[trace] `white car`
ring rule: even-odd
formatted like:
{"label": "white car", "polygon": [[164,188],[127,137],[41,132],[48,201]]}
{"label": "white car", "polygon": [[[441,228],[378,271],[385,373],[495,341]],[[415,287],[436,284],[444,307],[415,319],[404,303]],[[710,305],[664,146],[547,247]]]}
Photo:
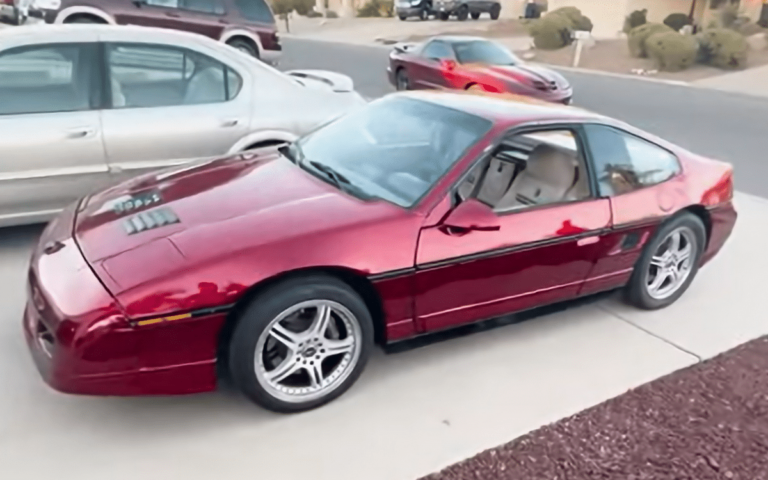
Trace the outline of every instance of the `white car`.
{"label": "white car", "polygon": [[203,36],[166,29],[146,27],[77,24],[26,26],[0,29],[0,226],[45,222],[64,207],[89,192],[144,172],[292,140],[328,121],[367,103],[355,90],[351,78],[337,73],[313,70],[282,72],[222,43]]}

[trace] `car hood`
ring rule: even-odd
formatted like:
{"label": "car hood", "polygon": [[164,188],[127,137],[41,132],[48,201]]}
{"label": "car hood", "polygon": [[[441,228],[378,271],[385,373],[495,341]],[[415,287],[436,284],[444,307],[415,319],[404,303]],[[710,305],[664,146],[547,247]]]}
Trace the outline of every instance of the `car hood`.
{"label": "car hood", "polygon": [[[172,240],[163,249],[171,245],[186,258],[194,257],[193,252],[183,250],[198,248],[190,231],[213,225],[223,243],[235,248],[226,233],[229,223],[246,218],[254,225],[253,242],[258,244],[257,236],[275,238],[306,233],[308,229],[327,227],[342,218],[347,224],[376,214],[377,210],[396,207],[381,202],[367,203],[342,193],[334,187],[308,173],[282,156],[275,148],[216,160],[200,162],[141,176],[86,198],[79,207],[74,226],[74,234],[86,259],[92,264],[110,259],[158,240],[168,238]],[[326,226],[315,222],[318,210],[331,219]],[[212,252],[220,245],[205,245],[203,249]],[[181,236],[183,241],[173,241],[174,236]],[[238,221],[239,228],[243,228],[243,221]]]}
{"label": "car hood", "polygon": [[499,66],[491,65],[485,67],[489,73],[499,78],[506,80],[510,80],[530,86],[535,88],[539,85],[556,85],[558,89],[564,89],[570,86],[568,81],[560,74],[548,68],[526,64],[519,64],[512,66]]}

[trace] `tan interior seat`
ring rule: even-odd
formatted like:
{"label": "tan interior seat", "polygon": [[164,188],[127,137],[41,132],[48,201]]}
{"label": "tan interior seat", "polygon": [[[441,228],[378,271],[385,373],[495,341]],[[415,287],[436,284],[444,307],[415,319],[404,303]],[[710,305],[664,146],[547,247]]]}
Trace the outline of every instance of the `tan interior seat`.
{"label": "tan interior seat", "polygon": [[543,143],[536,146],[529,154],[527,168],[517,176],[506,193],[496,206],[499,210],[559,202],[570,199],[570,195],[576,193],[573,188],[576,178],[576,170],[574,166],[574,157],[563,151]]}
{"label": "tan interior seat", "polygon": [[484,177],[482,185],[477,195],[477,199],[494,208],[507,191],[512,181],[516,167],[511,163],[500,160],[496,158],[492,158],[487,171]]}

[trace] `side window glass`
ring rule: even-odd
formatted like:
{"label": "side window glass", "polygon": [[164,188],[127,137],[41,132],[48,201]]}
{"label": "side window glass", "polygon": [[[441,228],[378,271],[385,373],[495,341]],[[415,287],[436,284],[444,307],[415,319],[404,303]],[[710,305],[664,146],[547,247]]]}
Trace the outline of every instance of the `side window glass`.
{"label": "side window glass", "polygon": [[225,11],[220,0],[179,0],[179,8],[194,12],[218,15],[223,15]]}
{"label": "side window glass", "polygon": [[484,174],[473,176],[480,181],[472,180],[472,186],[460,185],[460,195],[466,195],[470,190],[481,201],[501,213],[533,207],[585,200],[591,197],[588,177],[583,153],[574,133],[569,129],[522,133],[506,138],[493,154],[487,164]]}
{"label": "side window glass", "polygon": [[680,172],[680,166],[676,157],[666,150],[651,143],[616,129],[599,125],[585,125],[585,131],[592,155],[596,177],[601,195],[606,196],[625,194],[643,188],[665,182]]}
{"label": "side window glass", "polygon": [[444,43],[439,41],[434,41],[425,47],[422,55],[426,58],[438,60],[449,59],[453,59],[454,55],[450,48]]}
{"label": "side window glass", "polygon": [[97,85],[93,85],[92,63],[88,55],[90,49],[84,45],[62,44],[49,44],[15,48],[0,53],[0,115],[65,112],[90,110],[92,94],[97,89]]}
{"label": "side window glass", "polygon": [[110,44],[108,48],[108,65],[112,95],[113,108],[136,108],[159,107],[213,103],[223,102],[235,97],[242,87],[242,79],[235,72],[216,60],[194,51],[175,47],[140,44]]}
{"label": "side window glass", "polygon": [[146,5],[159,7],[170,8],[175,8],[173,9],[179,8],[180,0],[145,0]]}
{"label": "side window glass", "polygon": [[274,22],[274,18],[272,12],[267,4],[264,0],[235,0],[234,2],[237,9],[244,18],[251,21],[273,24]]}

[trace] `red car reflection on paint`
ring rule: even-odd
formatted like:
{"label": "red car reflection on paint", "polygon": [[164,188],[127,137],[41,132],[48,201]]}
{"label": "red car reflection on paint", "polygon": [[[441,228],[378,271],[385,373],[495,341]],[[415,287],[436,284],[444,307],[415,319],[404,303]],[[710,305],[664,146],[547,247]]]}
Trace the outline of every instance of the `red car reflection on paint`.
{"label": "red car reflection on paint", "polygon": [[701,157],[625,124],[578,109],[517,97],[456,92],[409,92],[389,95],[329,124],[290,145],[143,176],[80,200],[47,226],[31,258],[23,329],[40,373],[53,388],[64,392],[97,395],[185,394],[215,389],[219,374],[227,374],[250,399],[274,411],[291,412],[317,407],[341,395],[360,376],[375,342],[386,343],[607,290],[623,288],[629,303],[650,310],[672,304],[688,287],[700,267],[717,254],[730,235],[736,220],[731,166]]}
{"label": "red car reflection on paint", "polygon": [[438,36],[420,44],[413,43],[396,45],[390,55],[387,71],[390,83],[399,90],[436,89],[480,90],[486,92],[519,94],[557,103],[570,104],[573,96],[572,87],[564,77],[551,69],[527,64],[498,43],[486,39],[463,36]]}

